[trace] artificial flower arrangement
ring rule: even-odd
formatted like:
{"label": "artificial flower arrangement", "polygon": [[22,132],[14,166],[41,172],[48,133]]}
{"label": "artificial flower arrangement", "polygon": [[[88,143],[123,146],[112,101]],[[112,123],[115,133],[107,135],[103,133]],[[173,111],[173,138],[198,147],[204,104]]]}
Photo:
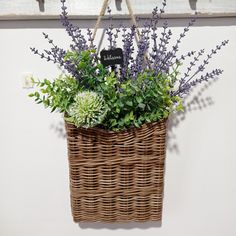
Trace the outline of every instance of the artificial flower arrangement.
{"label": "artificial flower arrangement", "polygon": [[[218,69],[202,74],[210,60],[228,41],[224,41],[218,45],[208,54],[204,55],[204,50],[197,51],[191,51],[178,57],[179,46],[196,19],[192,19],[179,36],[175,44],[169,48],[169,42],[172,36],[172,32],[165,21],[162,27],[162,32],[158,34],[161,29],[157,26],[167,2],[163,1],[162,9],[155,8],[152,13],[152,17],[144,23],[135,51],[135,42],[136,26],[132,25],[129,29],[123,26],[114,29],[111,24],[107,31],[109,49],[117,48],[117,40],[121,34],[122,39],[123,61],[122,65],[112,66],[104,66],[94,44],[91,30],[87,28],[87,35],[83,34],[82,30],[69,21],[65,1],[61,0],[62,6],[61,21],[72,41],[69,51],[62,49],[55,45],[53,40],[46,33],[42,33],[51,46],[51,50],[45,50],[41,53],[35,48],[30,49],[42,58],[57,64],[68,73],[61,76],[52,82],[48,80],[34,82],[41,90],[31,94],[37,103],[42,103],[47,107],[65,114],[65,119],[69,120],[79,127],[92,127],[96,126],[108,130],[119,131],[133,126],[138,127],[145,123],[157,121],[167,117],[173,111],[183,109],[182,102],[183,97],[196,85],[219,76],[223,71]],[[181,75],[179,71],[186,58],[192,59],[185,73]],[[202,57],[202,62],[198,64]]]}
{"label": "artificial flower arrangement", "polygon": [[[92,31],[88,28],[86,34],[78,27],[72,24],[69,20],[65,0],[61,0],[62,5],[60,19],[72,41],[69,50],[59,48],[47,34],[42,33],[51,46],[51,50],[40,52],[35,48],[31,48],[32,52],[47,60],[59,65],[66,72],[54,80],[32,81],[40,89],[30,94],[38,102],[54,111],[63,112],[67,134],[70,175],[71,204],[74,221],[95,221],[112,222],[161,220],[162,209],[163,187],[166,137],[166,120],[172,112],[184,109],[182,102],[184,97],[195,85],[214,79],[223,73],[222,69],[215,69],[209,72],[204,72],[212,57],[227,44],[228,40],[223,41],[208,53],[203,50],[192,51],[179,55],[179,46],[197,17],[192,18],[171,47],[172,32],[165,20],[160,28],[158,24],[166,6],[166,0],[163,0],[161,9],[155,8],[150,19],[140,26],[141,30],[136,44],[137,25],[133,25],[129,28],[122,26],[114,28],[112,24],[106,29],[108,48],[99,53],[94,43]],[[185,62],[189,63],[185,72],[181,74],[180,69]],[[117,41],[120,37],[122,45],[120,49]],[[111,14],[110,8],[107,13]]]}

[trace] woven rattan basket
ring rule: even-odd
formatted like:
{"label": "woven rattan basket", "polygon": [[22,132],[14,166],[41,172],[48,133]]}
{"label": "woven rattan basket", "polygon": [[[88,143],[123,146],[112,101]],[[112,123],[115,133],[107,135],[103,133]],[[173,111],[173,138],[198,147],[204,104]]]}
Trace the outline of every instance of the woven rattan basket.
{"label": "woven rattan basket", "polygon": [[97,128],[77,128],[71,123],[65,122],[67,135],[70,176],[71,204],[73,218],[75,222],[92,222],[96,221],[101,222],[123,222],[136,221],[140,222],[149,221],[157,221],[161,220],[162,214],[163,190],[163,184],[166,143],[166,119],[157,123],[146,124],[139,128],[133,128],[120,132],[110,132]]}

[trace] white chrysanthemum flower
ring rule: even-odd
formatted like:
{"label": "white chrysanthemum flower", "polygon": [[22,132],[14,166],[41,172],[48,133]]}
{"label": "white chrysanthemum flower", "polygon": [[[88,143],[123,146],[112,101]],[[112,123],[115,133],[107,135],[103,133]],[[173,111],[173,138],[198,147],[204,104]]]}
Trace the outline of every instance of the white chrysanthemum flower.
{"label": "white chrysanthemum flower", "polygon": [[77,127],[83,127],[87,128],[97,126],[95,125],[101,124],[106,114],[108,109],[104,99],[103,98],[103,97],[96,93],[94,92],[87,91],[79,93],[78,93],[75,98],[75,102],[73,103],[69,109],[68,114],[72,119],[74,123]]}

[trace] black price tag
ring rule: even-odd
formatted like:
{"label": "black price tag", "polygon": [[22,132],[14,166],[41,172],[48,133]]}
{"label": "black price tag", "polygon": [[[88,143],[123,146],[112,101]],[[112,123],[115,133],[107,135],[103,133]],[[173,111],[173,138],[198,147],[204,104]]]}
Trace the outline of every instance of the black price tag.
{"label": "black price tag", "polygon": [[100,54],[101,56],[101,63],[105,66],[113,66],[118,64],[121,65],[123,64],[123,52],[121,48],[115,48],[117,49],[103,50],[102,50]]}

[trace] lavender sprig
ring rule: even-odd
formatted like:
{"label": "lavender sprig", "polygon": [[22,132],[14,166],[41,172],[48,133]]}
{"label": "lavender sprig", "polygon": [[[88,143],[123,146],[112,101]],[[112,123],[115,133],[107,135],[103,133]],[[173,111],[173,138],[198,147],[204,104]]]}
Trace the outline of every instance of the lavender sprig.
{"label": "lavender sprig", "polygon": [[135,61],[134,79],[135,78],[136,78],[138,74],[142,73],[143,71],[143,69],[147,68],[148,59],[146,59],[146,54],[149,48],[150,43],[148,42],[146,34],[148,29],[146,28],[142,30],[141,34],[140,39],[137,46],[137,53]]}
{"label": "lavender sprig", "polygon": [[194,86],[198,83],[201,83],[205,81],[208,81],[209,79],[213,79],[217,77],[223,73],[223,70],[221,69],[215,69],[213,70],[209,73],[208,71],[205,75],[201,75],[200,79],[196,79],[196,80],[190,82],[191,87],[192,86]]}
{"label": "lavender sprig", "polygon": [[68,34],[71,38],[74,44],[73,47],[75,50],[82,51],[87,50],[88,48],[87,42],[83,34],[82,33],[81,29],[76,26],[75,26],[69,21],[68,16],[67,8],[65,5],[65,0],[61,0],[62,5],[61,9],[62,11],[60,17],[61,22],[62,24],[65,28]]}
{"label": "lavender sprig", "polygon": [[162,33],[163,37],[161,41],[161,44],[157,55],[156,58],[154,65],[154,69],[156,72],[156,74],[163,72],[167,73],[169,71],[170,63],[168,60],[172,55],[172,51],[167,52],[167,46],[169,43],[169,41],[171,38],[172,33],[170,29],[167,33],[166,31],[167,27],[167,24],[166,24],[163,26],[164,30]]}
{"label": "lavender sprig", "polygon": [[209,64],[209,60],[212,59],[213,55],[217,53],[222,47],[227,45],[229,41],[230,40],[226,40],[222,41],[220,45],[217,45],[215,49],[212,49],[211,53],[207,55],[207,57],[203,62],[198,68],[197,71],[184,83],[187,83],[199,73],[205,70],[206,65]]}
{"label": "lavender sprig", "polygon": [[60,66],[64,66],[63,65],[64,60],[63,59],[66,53],[66,51],[65,50],[60,48],[54,44],[53,40],[50,38],[49,38],[48,34],[47,34],[43,32],[44,37],[48,42],[51,46],[52,45],[51,51],[47,50],[44,50],[45,52],[48,56],[52,56],[54,58],[54,62],[60,64]]}
{"label": "lavender sprig", "polygon": [[184,73],[184,78],[183,76],[180,80],[180,86],[184,83],[187,77],[189,77],[189,75],[193,68],[199,60],[199,58],[203,55],[205,50],[203,49],[202,49],[198,52],[197,57],[196,55],[190,63],[190,65],[191,66],[187,67],[187,72]]}
{"label": "lavender sprig", "polygon": [[117,46],[117,41],[120,31],[121,31],[120,28],[117,28],[115,34],[114,35],[113,44],[113,48],[116,48]]}
{"label": "lavender sprig", "polygon": [[191,83],[184,84],[179,88],[178,93],[175,93],[174,96],[179,95],[177,96],[183,97],[185,95],[189,93],[190,89],[198,84],[202,83],[203,82],[208,82],[210,78],[211,79],[214,79],[219,78],[217,77],[223,73],[223,70],[219,69],[215,69],[210,72],[211,73],[207,72],[205,75],[201,75],[199,79],[196,79],[190,82]]}
{"label": "lavender sprig", "polygon": [[[134,51],[134,47],[133,42],[134,40],[136,27],[133,25],[131,28],[129,33],[123,35],[123,48],[124,64],[122,70],[122,80],[125,79],[128,74],[129,64],[134,62],[133,59],[132,55]],[[125,30],[124,33],[126,30],[125,28]],[[134,69],[133,67],[132,69]]]}
{"label": "lavender sprig", "polygon": [[213,56],[213,55],[217,54],[218,51],[221,50],[222,47],[227,45],[229,41],[230,40],[225,40],[221,42],[221,44],[216,46],[215,49],[212,49],[211,53],[207,54],[207,58],[203,60],[203,62],[198,68],[192,76],[186,81],[179,86],[179,88],[175,93],[175,95],[185,94],[189,91],[188,87],[190,87],[205,80],[206,82],[206,79],[212,78],[213,74],[215,76],[220,75],[223,71],[219,69],[216,69],[214,70],[210,73],[208,73],[199,80],[194,80],[194,83],[190,84],[192,83],[190,82],[195,76],[201,72],[203,72],[208,64],[209,64],[209,60],[211,60]]}
{"label": "lavender sprig", "polygon": [[177,43],[173,46],[172,47],[173,50],[169,59],[169,60],[171,63],[173,59],[176,58],[176,54],[179,50],[179,46],[182,41],[182,40],[186,35],[186,34],[189,30],[192,25],[193,27],[194,22],[195,24],[196,18],[192,18],[188,24],[188,26],[184,28],[183,32],[179,35],[179,37],[176,42]]}
{"label": "lavender sprig", "polygon": [[35,55],[39,55],[43,60],[44,57],[47,61],[51,61],[55,63],[56,63],[55,58],[54,60],[51,56],[47,56],[43,53],[41,53],[38,51],[39,50],[34,47],[30,47],[30,49]]}
{"label": "lavender sprig", "polygon": [[[160,48],[160,44],[159,43],[159,51],[158,49],[157,40],[158,36],[156,30],[157,32],[157,26],[162,15],[165,11],[166,4],[166,0],[163,0],[162,4],[162,8],[158,11],[158,7],[155,7],[152,12],[152,17],[150,21],[150,27],[152,30],[151,38],[153,41],[153,54],[151,54],[151,58],[154,59],[150,61],[152,62],[155,61],[154,64],[154,69],[156,66],[158,58],[158,54],[160,54],[160,51],[159,53]],[[162,40],[160,39],[162,44]],[[165,27],[165,26],[166,25],[162,26]],[[163,33],[162,35],[164,36]]]}
{"label": "lavender sprig", "polygon": [[[65,50],[61,49],[53,43],[53,42],[46,33],[43,33],[44,36],[52,46],[51,51],[47,50],[44,50],[44,53],[40,53],[38,50],[33,47],[30,48],[33,53],[38,55],[43,59],[47,59],[47,61],[54,61],[52,62],[57,63],[61,65],[62,65],[63,58],[65,54]],[[46,52],[46,56],[45,54]]]}
{"label": "lavender sprig", "polygon": [[46,59],[47,61],[51,61],[58,64],[63,68],[66,70],[76,78],[78,79],[80,78],[80,74],[79,73],[76,69],[76,65],[72,62],[69,60],[65,60],[64,58],[66,54],[66,52],[65,50],[60,48],[54,44],[53,40],[50,37],[49,39],[49,35],[43,32],[43,35],[50,45],[52,45],[51,50],[44,50],[44,53],[40,53],[36,48],[32,47],[30,48],[33,53],[39,55],[42,59]]}
{"label": "lavender sprig", "polygon": [[113,48],[113,40],[114,42],[113,37],[113,31],[114,27],[112,23],[111,9],[108,5],[107,11],[109,15],[110,24],[108,28],[106,29],[106,33],[108,37],[108,39],[107,37],[109,43],[109,47],[110,49]]}
{"label": "lavender sprig", "polygon": [[174,63],[173,61],[170,65],[170,67],[172,67],[176,64],[180,64],[181,63],[188,57],[191,58],[194,54],[195,56],[196,51],[190,51],[186,54],[182,55],[178,58],[177,57]]}

